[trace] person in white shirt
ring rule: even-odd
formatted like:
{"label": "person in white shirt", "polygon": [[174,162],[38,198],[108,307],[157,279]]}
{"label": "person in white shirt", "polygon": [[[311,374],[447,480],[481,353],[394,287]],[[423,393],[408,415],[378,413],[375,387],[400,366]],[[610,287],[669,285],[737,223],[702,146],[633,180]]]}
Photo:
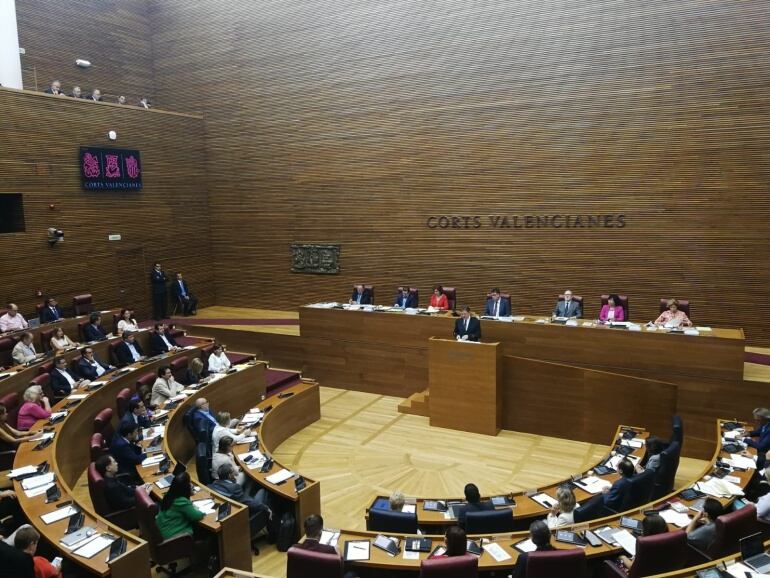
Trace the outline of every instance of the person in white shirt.
{"label": "person in white shirt", "polygon": [[122,335],[126,331],[138,331],[139,329],[138,325],[136,321],[133,317],[134,312],[128,309],[121,309],[120,320],[117,327],[117,334]]}
{"label": "person in white shirt", "polygon": [[[758,521],[766,524],[770,524],[770,492],[758,498],[756,504],[756,515]],[[763,478],[770,484],[770,467],[767,467],[764,471]]]}
{"label": "person in white shirt", "polygon": [[231,363],[224,351],[224,346],[217,344],[208,359],[208,369],[209,373],[225,373],[231,367]]}
{"label": "person in white shirt", "polygon": [[33,338],[33,334],[29,332],[24,332],[21,337],[20,341],[15,345],[12,351],[12,359],[18,364],[23,364],[33,361],[39,357],[39,355],[35,350],[33,343],[32,345]]}
{"label": "person in white shirt", "polygon": [[74,390],[81,386],[86,386],[90,382],[81,378],[77,377],[68,370],[67,365],[67,359],[64,357],[56,357],[55,366],[50,375],[50,383],[55,396],[61,397],[69,394]]}
{"label": "person in white shirt", "polygon": [[549,513],[546,521],[549,529],[553,529],[572,524],[574,523],[574,511],[576,507],[576,500],[572,489],[567,486],[561,486],[557,489],[556,496],[558,503]]}
{"label": "person in white shirt", "polygon": [[62,327],[58,327],[50,341],[50,346],[56,354],[79,346],[79,344],[69,339],[64,332]]}
{"label": "person in white shirt", "polygon": [[244,431],[244,427],[234,427],[238,420],[232,420],[229,412],[222,411],[217,413],[216,417],[218,424],[214,429],[212,433],[212,448],[218,448],[220,440],[225,436],[231,437],[235,444],[243,443],[244,440],[250,436],[250,431]]}
{"label": "person in white shirt", "polygon": [[19,314],[17,305],[10,303],[8,306],[8,312],[1,317],[0,318],[0,332],[4,333],[6,332],[19,330],[28,328],[28,323],[20,313]]}
{"label": "person in white shirt", "polygon": [[158,377],[152,387],[151,400],[152,407],[159,407],[170,399],[178,395],[185,388],[175,380],[170,366],[162,366],[158,371]]}

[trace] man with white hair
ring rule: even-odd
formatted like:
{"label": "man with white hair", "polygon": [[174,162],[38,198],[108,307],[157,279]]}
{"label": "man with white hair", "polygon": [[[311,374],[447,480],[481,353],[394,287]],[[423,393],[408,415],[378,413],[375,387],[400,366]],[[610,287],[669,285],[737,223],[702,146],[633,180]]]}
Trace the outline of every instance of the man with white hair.
{"label": "man with white hair", "polygon": [[553,311],[553,317],[582,318],[582,311],[580,303],[573,299],[572,291],[568,288],[564,293],[564,299],[559,299]]}

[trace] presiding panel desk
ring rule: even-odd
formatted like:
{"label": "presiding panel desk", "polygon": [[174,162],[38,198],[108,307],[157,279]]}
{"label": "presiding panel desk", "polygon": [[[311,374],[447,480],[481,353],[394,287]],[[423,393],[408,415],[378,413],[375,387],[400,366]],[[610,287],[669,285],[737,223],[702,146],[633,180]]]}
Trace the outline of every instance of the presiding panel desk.
{"label": "presiding panel desk", "polygon": [[[47,462],[62,495],[58,502],[47,504],[45,494],[35,495],[24,490],[25,481],[13,480],[14,488],[23,511],[43,538],[59,549],[60,555],[72,561],[92,575],[119,578],[150,577],[149,548],[145,541],[96,515],[90,503],[84,503],[75,498],[72,490],[79,481],[90,463],[89,439],[93,431],[94,418],[104,408],[115,408],[117,394],[124,388],[134,390],[137,377],[147,372],[156,372],[159,367],[169,364],[178,357],[192,358],[201,355],[200,347],[208,344],[207,340],[181,350],[133,364],[123,369],[105,374],[99,381],[103,384],[86,392],[79,391],[59,401],[53,408],[54,412],[66,412],[64,419],[51,425],[49,420],[42,420],[35,425],[34,431],[46,426],[53,435],[52,442],[41,450],[35,442],[24,443],[19,446],[14,462],[14,470]],[[96,527],[98,533],[127,539],[126,552],[107,564],[107,549],[90,558],[86,558],[60,544],[69,523],[66,518],[46,524],[41,515],[65,510],[56,506],[69,502],[85,515],[84,526]]]}

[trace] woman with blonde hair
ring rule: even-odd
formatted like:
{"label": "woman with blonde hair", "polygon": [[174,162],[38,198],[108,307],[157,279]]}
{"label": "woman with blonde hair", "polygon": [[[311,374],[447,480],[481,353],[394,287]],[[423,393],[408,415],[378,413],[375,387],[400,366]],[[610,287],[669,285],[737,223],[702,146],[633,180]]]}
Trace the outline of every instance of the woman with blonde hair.
{"label": "woman with blonde hair", "polygon": [[62,327],[57,327],[50,341],[50,348],[57,354],[79,346],[79,343],[73,342],[64,332]]}
{"label": "woman with blonde hair", "polygon": [[553,529],[574,523],[574,511],[576,507],[576,500],[572,489],[564,485],[558,488],[556,492],[556,498],[558,503],[549,513],[546,520],[549,529]]}
{"label": "woman with blonde hair", "polygon": [[51,407],[48,398],[43,395],[42,388],[38,385],[32,385],[25,390],[23,397],[24,401],[19,410],[17,420],[17,426],[19,430],[24,431],[29,430],[39,419],[48,419],[51,415]]}

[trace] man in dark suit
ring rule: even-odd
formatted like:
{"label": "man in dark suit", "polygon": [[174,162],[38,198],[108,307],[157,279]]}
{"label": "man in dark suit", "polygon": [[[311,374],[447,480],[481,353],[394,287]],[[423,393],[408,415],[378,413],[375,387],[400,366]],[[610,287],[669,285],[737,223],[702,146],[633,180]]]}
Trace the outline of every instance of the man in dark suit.
{"label": "man in dark suit", "polygon": [[[546,523],[542,520],[537,520],[532,522],[529,529],[530,533],[530,538],[536,547],[536,552],[556,550],[551,544],[551,533]],[[512,573],[511,578],[525,578],[528,558],[528,553],[520,553]]]}
{"label": "man in dark suit", "polygon": [[628,458],[624,458],[619,462],[618,469],[621,477],[613,483],[611,487],[603,490],[604,503],[607,508],[616,511],[621,511],[623,504],[631,486],[631,479],[635,472],[634,464]]}
{"label": "man in dark suit", "polygon": [[414,295],[410,291],[408,286],[404,286],[398,293],[396,300],[395,306],[403,308],[414,308],[417,306],[415,300],[416,302]]}
{"label": "man in dark suit", "polygon": [[479,489],[474,483],[468,483],[464,489],[465,499],[467,503],[463,506],[462,506],[458,515],[458,525],[463,528],[465,527],[466,515],[469,512],[491,511],[494,510],[494,506],[491,501],[481,501]]}
{"label": "man in dark suit", "polygon": [[320,541],[324,525],[323,518],[317,514],[312,514],[304,520],[305,539],[303,542],[296,544],[292,547],[318,552],[333,554],[339,554],[333,546],[325,544],[321,544]]}
{"label": "man in dark suit", "polygon": [[494,288],[490,291],[491,297],[487,299],[485,309],[484,315],[494,317],[507,317],[511,315],[510,308],[508,301],[501,298],[500,292],[499,288]]}
{"label": "man in dark suit", "polygon": [[74,86],[70,95],[69,96],[73,98],[80,99],[84,98],[83,97],[81,87],[76,85],[77,86]]}
{"label": "man in dark suit", "polygon": [[567,289],[564,293],[564,300],[558,300],[553,312],[553,317],[582,318],[582,309],[580,304],[572,298],[573,296],[571,290]]}
{"label": "man in dark suit", "polygon": [[41,323],[50,323],[61,320],[63,317],[63,313],[55,298],[50,297],[45,300],[45,306],[41,312]]}
{"label": "man in dark suit", "polygon": [[372,305],[372,299],[371,292],[365,289],[363,285],[359,284],[354,287],[350,300],[350,304],[358,304],[363,305],[367,304]]}
{"label": "man in dark suit", "polygon": [[61,89],[61,82],[58,80],[54,80],[51,84],[49,88],[44,91],[45,93],[50,94],[61,96],[65,96]]}
{"label": "man in dark suit", "polygon": [[163,323],[155,323],[155,331],[151,334],[150,341],[151,349],[153,355],[160,355],[179,348],[179,347],[173,336],[167,331],[167,326]]}
{"label": "man in dark suit", "polygon": [[172,284],[172,290],[174,297],[183,305],[183,315],[196,315],[198,299],[191,293],[188,286],[181,273],[177,273],[175,281]]}
{"label": "man in dark suit", "polygon": [[88,98],[87,100],[91,100],[97,102],[98,102],[102,101],[102,97],[101,92],[99,89],[94,89],[91,94]]}
{"label": "man in dark suit", "polygon": [[471,315],[470,307],[466,305],[462,310],[461,317],[455,322],[454,335],[458,341],[480,341],[481,335],[481,329],[479,319]]}
{"label": "man in dark suit", "polygon": [[118,435],[114,435],[110,448],[110,453],[115,459],[118,465],[118,475],[126,475],[133,479],[137,478],[136,466],[142,462],[147,457],[140,446],[136,443],[139,431],[139,426],[135,423],[121,423],[118,431]]}
{"label": "man in dark suit", "polygon": [[83,384],[84,380],[71,372],[67,367],[67,359],[62,356],[56,358],[54,369],[50,373],[50,383],[52,391],[56,397],[63,397],[69,395],[73,390]]}
{"label": "man in dark suit", "polygon": [[115,348],[115,353],[121,367],[122,366],[130,365],[145,358],[144,353],[141,348],[135,337],[135,332],[125,331],[122,336],[122,340]]}
{"label": "man in dark suit", "polygon": [[[247,506],[249,510],[251,535],[253,540],[262,529],[266,527],[271,515],[270,509],[267,505],[267,494],[265,489],[261,488],[253,497],[249,496],[236,481],[237,473],[232,464],[224,463],[217,470],[217,479],[210,484],[209,488],[231,499]],[[254,553],[258,555],[258,550],[253,546]]]}
{"label": "man in dark suit", "polygon": [[77,365],[77,369],[80,376],[84,379],[92,381],[96,380],[110,370],[114,369],[111,365],[107,365],[103,363],[96,358],[92,347],[85,347],[81,352],[82,357],[81,358]]}
{"label": "man in dark suit", "polygon": [[161,267],[160,263],[155,263],[150,276],[152,291],[153,306],[154,318],[158,321],[166,318],[167,289],[166,286],[167,278]]}
{"label": "man in dark suit", "polygon": [[[753,412],[753,416],[756,423],[756,429],[749,432],[743,441],[748,447],[752,447],[756,449],[758,454],[765,454],[770,448],[770,410],[763,408],[756,408]],[[757,438],[756,440],[752,438]]]}
{"label": "man in dark suit", "polygon": [[20,549],[14,547],[7,544],[4,540],[0,540],[0,578],[35,578],[33,557]]}
{"label": "man in dark suit", "polygon": [[135,507],[135,486],[126,483],[117,477],[119,467],[117,462],[111,455],[107,454],[98,458],[95,463],[95,467],[104,480],[104,496],[107,503],[112,511],[119,511]]}
{"label": "man in dark suit", "polygon": [[107,339],[107,333],[101,325],[101,315],[98,313],[91,313],[89,319],[89,323],[83,327],[83,332],[86,342],[102,341]]}
{"label": "man in dark suit", "polygon": [[119,427],[125,424],[133,423],[137,425],[141,428],[148,428],[152,426],[150,419],[147,415],[147,411],[143,401],[138,398],[132,398],[129,402],[128,410],[121,418]]}

